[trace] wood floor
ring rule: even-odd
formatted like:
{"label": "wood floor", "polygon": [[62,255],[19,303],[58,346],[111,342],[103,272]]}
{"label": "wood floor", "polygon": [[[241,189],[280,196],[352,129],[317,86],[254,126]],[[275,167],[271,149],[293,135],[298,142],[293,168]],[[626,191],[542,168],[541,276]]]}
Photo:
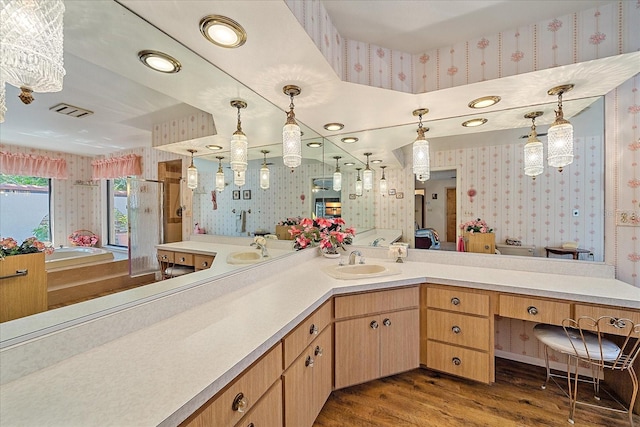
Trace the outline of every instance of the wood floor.
{"label": "wood floor", "polygon": [[[450,427],[462,426],[466,427],[487,426],[505,427],[512,426],[531,426],[570,427],[568,420],[568,399],[555,384],[550,383],[546,390],[540,389],[545,377],[544,368],[496,358],[496,384],[487,385],[465,380],[428,370],[421,369],[333,392],[316,421],[314,427],[415,427],[445,426]],[[578,405],[575,417],[575,426],[604,426],[608,427],[629,426],[627,415]],[[581,400],[589,399],[589,384],[581,384],[584,395],[579,396]],[[640,426],[640,415],[634,417],[635,426]]]}

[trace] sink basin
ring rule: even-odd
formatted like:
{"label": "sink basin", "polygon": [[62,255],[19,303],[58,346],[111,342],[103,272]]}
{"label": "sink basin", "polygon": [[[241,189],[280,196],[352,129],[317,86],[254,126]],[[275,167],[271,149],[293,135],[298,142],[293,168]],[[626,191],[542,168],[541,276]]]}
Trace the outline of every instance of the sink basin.
{"label": "sink basin", "polygon": [[268,257],[262,257],[261,252],[257,251],[240,251],[231,253],[227,257],[226,262],[229,264],[251,264],[264,261],[270,258]]}
{"label": "sink basin", "polygon": [[345,280],[352,279],[357,279],[378,277],[390,275],[399,274],[401,269],[394,265],[372,264],[355,264],[353,265],[335,265],[324,268],[325,273],[332,277]]}

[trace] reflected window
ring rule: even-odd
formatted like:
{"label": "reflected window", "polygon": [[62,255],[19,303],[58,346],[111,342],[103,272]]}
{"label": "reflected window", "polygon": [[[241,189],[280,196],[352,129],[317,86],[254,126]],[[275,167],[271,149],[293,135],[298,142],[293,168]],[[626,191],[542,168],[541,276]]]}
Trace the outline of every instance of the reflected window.
{"label": "reflected window", "polygon": [[112,180],[107,180],[108,220],[109,225],[108,236],[108,244],[116,246],[128,247],[129,236],[128,231],[128,217],[127,178],[117,178]]}
{"label": "reflected window", "polygon": [[19,243],[30,237],[35,237],[39,240],[45,242],[51,241],[50,207],[51,181],[47,178],[0,174],[0,236],[13,238]]}

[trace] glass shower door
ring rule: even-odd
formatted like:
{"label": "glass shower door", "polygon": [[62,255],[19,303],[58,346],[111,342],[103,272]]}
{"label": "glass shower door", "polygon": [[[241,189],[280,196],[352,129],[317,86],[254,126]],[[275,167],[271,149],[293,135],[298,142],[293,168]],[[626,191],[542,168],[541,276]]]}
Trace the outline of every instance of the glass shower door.
{"label": "glass shower door", "polygon": [[163,183],[159,181],[148,180],[133,178],[127,178],[129,233],[129,275],[133,277],[154,272],[158,270],[155,245],[162,243],[163,235]]}

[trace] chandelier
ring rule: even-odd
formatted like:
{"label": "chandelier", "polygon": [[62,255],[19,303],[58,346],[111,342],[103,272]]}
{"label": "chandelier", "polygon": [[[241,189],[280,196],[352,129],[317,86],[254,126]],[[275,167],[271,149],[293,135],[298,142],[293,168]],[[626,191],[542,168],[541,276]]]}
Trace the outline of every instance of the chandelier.
{"label": "chandelier", "polygon": [[382,176],[379,182],[379,188],[380,194],[384,196],[387,193],[388,189],[387,181],[385,177],[385,168],[388,166],[379,166],[382,170]]}
{"label": "chandelier", "polygon": [[340,171],[339,164],[338,162],[341,157],[342,156],[336,156],[332,157],[336,160],[336,169],[333,175],[333,190],[336,191],[341,191],[342,183],[342,174]]}
{"label": "chandelier", "polygon": [[287,114],[287,120],[283,128],[283,161],[286,166],[294,168],[301,164],[301,130],[295,119],[293,98],[301,93],[301,89],[297,86],[293,85],[288,85],[283,87],[283,92],[290,96],[290,110]]}
{"label": "chandelier", "polygon": [[234,171],[234,184],[240,187],[244,186],[246,181],[246,171]]}
{"label": "chandelier", "polygon": [[535,118],[542,116],[544,112],[538,111],[525,114],[524,117],[532,120],[531,131],[529,135],[528,140],[524,147],[524,169],[525,175],[533,177],[533,179],[544,171],[544,161],[543,144],[537,137],[535,122]]}
{"label": "chandelier", "polygon": [[191,153],[191,163],[187,170],[187,185],[189,189],[194,189],[198,187],[198,176],[197,169],[193,163],[193,157],[197,150],[191,149],[186,150]]}
{"label": "chandelier", "polygon": [[224,190],[225,186],[225,182],[224,171],[223,171],[221,162],[224,157],[222,156],[216,156],[216,157],[219,161],[219,166],[215,179],[215,187],[218,192],[222,192]]}
{"label": "chandelier", "polygon": [[244,172],[247,168],[247,153],[248,141],[246,136],[243,132],[241,126],[241,121],[240,110],[243,108],[247,108],[247,103],[241,100],[232,100],[230,103],[232,107],[237,108],[237,130],[233,133],[230,144],[230,159],[231,169],[235,172]]}
{"label": "chandelier", "polygon": [[[57,92],[61,90],[65,73],[63,65],[63,17],[65,8],[62,0],[37,1],[33,0],[13,0],[11,1],[2,1],[2,9],[0,13],[0,65],[4,81],[21,89],[20,99],[26,104],[31,103],[34,99],[32,92]],[[1,104],[0,112],[6,107]]]}
{"label": "chandelier", "polygon": [[412,114],[419,117],[419,122],[417,131],[418,135],[413,144],[413,172],[419,181],[424,182],[430,178],[430,168],[429,143],[425,137],[425,132],[429,130],[428,128],[424,128],[422,122],[422,116],[428,113],[429,109],[415,109]]}
{"label": "chandelier", "polygon": [[264,156],[263,164],[260,170],[259,175],[259,184],[261,189],[268,189],[270,185],[270,172],[267,166],[266,159],[266,155],[271,151],[267,150],[261,150]]}
{"label": "chandelier", "polygon": [[547,158],[549,166],[553,167],[557,167],[559,172],[562,172],[563,167],[572,163],[573,159],[573,127],[570,122],[564,119],[562,107],[562,95],[574,88],[574,84],[568,84],[555,87],[546,92],[550,95],[558,95],[558,110],[555,111],[556,115],[555,122],[548,128],[548,151]]}
{"label": "chandelier", "polygon": [[360,170],[363,168],[356,168],[357,172],[357,177],[355,185],[355,192],[356,196],[362,196],[363,192],[363,185],[362,181],[360,177]]}
{"label": "chandelier", "polygon": [[367,159],[366,163],[366,167],[363,173],[363,188],[368,191],[372,189],[373,187],[373,171],[370,169],[369,164],[369,156],[373,153],[364,153]]}

